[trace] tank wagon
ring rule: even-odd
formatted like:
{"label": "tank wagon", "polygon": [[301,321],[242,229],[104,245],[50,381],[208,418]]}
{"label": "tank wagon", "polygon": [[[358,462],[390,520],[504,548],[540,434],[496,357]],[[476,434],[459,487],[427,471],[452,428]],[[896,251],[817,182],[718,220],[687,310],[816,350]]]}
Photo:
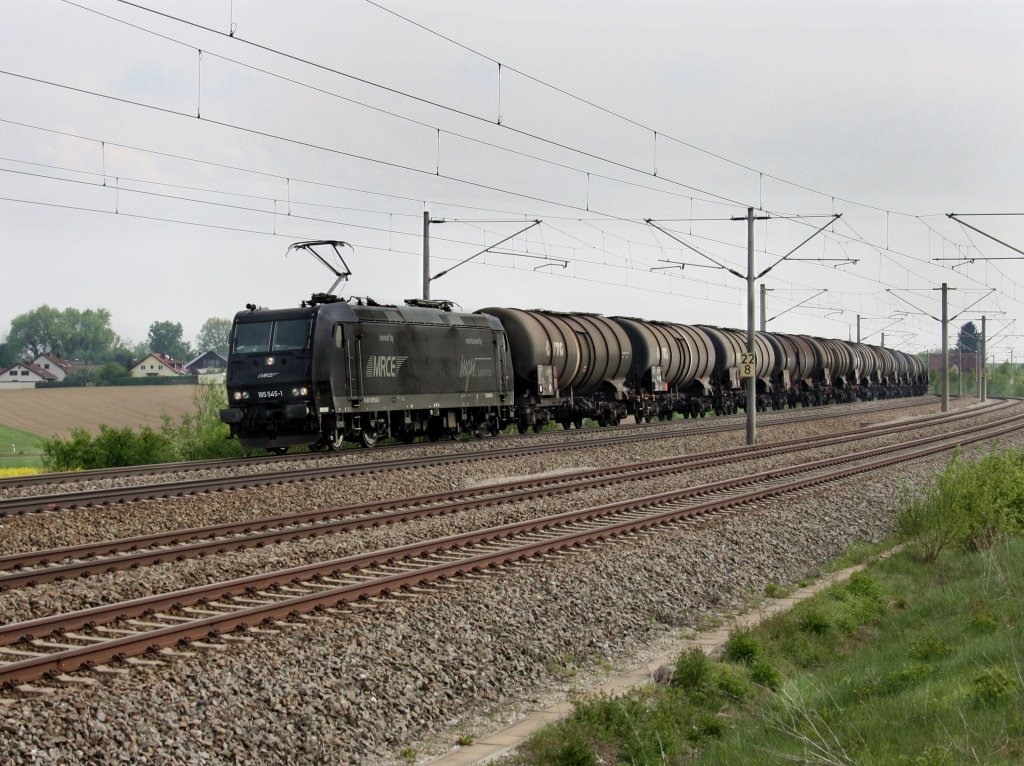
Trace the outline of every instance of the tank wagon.
{"label": "tank wagon", "polygon": [[901,352],[858,343],[780,333],[755,333],[755,402],[748,403],[739,370],[746,347],[746,333],[735,329],[589,314],[488,307],[471,314],[453,311],[449,302],[412,300],[400,307],[317,294],[296,309],[267,310],[251,306],[234,316],[227,376],[229,406],[220,416],[245,447],[282,451],[293,445],[308,445],[315,449],[339,449],[346,439],[371,447],[384,435],[409,442],[421,434],[433,440],[466,432],[487,436],[515,423],[521,433],[551,423],[580,428],[586,417],[608,427],[631,415],[638,421],[734,413],[751,405],[761,410],[924,394],[929,380],[924,362]]}

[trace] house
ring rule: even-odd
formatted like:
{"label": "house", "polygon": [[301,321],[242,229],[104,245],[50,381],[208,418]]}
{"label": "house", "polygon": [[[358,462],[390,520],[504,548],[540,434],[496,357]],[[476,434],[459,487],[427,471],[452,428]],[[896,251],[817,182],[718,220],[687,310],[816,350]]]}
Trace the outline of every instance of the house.
{"label": "house", "polygon": [[130,368],[129,375],[134,378],[153,377],[175,377],[188,374],[183,363],[165,354],[158,352],[153,352]]}
{"label": "house", "polygon": [[192,374],[215,372],[219,372],[225,370],[227,366],[227,360],[215,350],[207,350],[184,365],[185,369]]}
{"label": "house", "polygon": [[72,365],[70,361],[63,359],[49,352],[48,354],[40,354],[32,363],[36,366],[50,372],[55,376],[57,381],[63,381],[67,374],[72,369]]}
{"label": "house", "polygon": [[8,390],[22,388],[34,388],[38,382],[50,383],[58,380],[57,376],[51,371],[38,366],[34,363],[25,361],[18,363],[6,369],[0,370],[0,390]]}
{"label": "house", "polygon": [[[966,374],[975,374],[977,370],[977,353],[968,351],[961,352],[955,348],[949,350],[949,366],[951,370],[955,368],[959,369]],[[941,371],[942,367],[942,353],[929,353],[929,371]]]}

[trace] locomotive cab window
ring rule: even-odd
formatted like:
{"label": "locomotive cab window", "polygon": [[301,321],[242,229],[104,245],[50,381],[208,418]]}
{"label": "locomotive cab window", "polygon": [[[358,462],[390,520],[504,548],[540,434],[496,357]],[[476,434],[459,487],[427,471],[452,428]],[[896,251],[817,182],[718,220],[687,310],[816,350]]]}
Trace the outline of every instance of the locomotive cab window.
{"label": "locomotive cab window", "polygon": [[269,351],[273,322],[249,322],[236,324],[233,350],[237,353],[265,353]]}
{"label": "locomotive cab window", "polygon": [[308,344],[311,323],[311,319],[298,319],[294,320],[284,320],[276,322],[273,338],[272,351],[302,350],[306,348]]}
{"label": "locomotive cab window", "polygon": [[245,322],[236,324],[233,349],[235,353],[264,353],[307,349],[311,324],[311,319],[297,319],[295,320],[282,320],[275,322]]}

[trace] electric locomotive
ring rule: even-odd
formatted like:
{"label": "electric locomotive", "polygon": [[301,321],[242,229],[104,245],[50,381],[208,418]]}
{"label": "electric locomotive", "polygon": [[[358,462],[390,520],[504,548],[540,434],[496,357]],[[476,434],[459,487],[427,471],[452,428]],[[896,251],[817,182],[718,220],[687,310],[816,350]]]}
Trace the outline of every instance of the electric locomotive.
{"label": "electric locomotive", "polygon": [[228,408],[221,411],[221,417],[244,447],[282,452],[292,445],[309,445],[315,449],[340,449],[346,439],[371,447],[383,436],[409,441],[422,434],[433,440],[471,430],[479,435],[494,434],[513,421],[513,395],[508,341],[499,320],[486,315],[453,312],[450,302],[413,300],[401,307],[380,305],[368,299],[349,303],[330,294],[316,294],[298,308],[270,310],[249,306],[234,317],[227,373]]}

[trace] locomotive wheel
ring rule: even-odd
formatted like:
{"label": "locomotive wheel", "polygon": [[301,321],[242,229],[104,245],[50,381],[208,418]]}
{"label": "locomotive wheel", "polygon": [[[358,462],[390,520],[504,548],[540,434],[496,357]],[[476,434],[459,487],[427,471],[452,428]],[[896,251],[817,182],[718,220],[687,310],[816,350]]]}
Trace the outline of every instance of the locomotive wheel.
{"label": "locomotive wheel", "polygon": [[527,423],[523,422],[519,422],[517,425],[517,429],[519,434],[526,434],[529,427]]}
{"label": "locomotive wheel", "polygon": [[378,434],[374,431],[363,429],[360,438],[362,445],[366,448],[371,449],[376,446],[378,439]]}
{"label": "locomotive wheel", "polygon": [[573,423],[576,429],[579,430],[583,428],[583,416],[578,416],[580,417],[576,417]]}
{"label": "locomotive wheel", "polygon": [[334,430],[325,437],[328,450],[333,451],[339,451],[343,448],[344,437],[340,430]]}
{"label": "locomotive wheel", "polygon": [[268,452],[275,455],[285,455],[288,451],[288,447],[276,447],[274,448],[268,448]]}
{"label": "locomotive wheel", "polygon": [[543,424],[539,423],[534,423],[532,427],[534,433],[539,433],[541,432],[543,428]]}

